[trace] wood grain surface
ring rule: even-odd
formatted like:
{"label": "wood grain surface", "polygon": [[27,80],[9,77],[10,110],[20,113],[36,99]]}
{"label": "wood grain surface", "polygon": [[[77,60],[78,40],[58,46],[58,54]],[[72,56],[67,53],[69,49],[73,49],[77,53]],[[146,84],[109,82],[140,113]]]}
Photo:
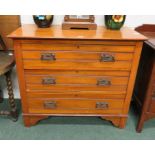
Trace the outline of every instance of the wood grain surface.
{"label": "wood grain surface", "polygon": [[148,39],[146,37],[131,29],[126,27],[124,27],[119,31],[113,30],[109,30],[102,26],[98,26],[97,29],[97,30],[62,30],[62,27],[57,25],[55,27],[54,25],[49,28],[44,29],[40,28],[33,24],[26,24],[28,25],[24,25],[16,30],[7,36],[11,38],[16,38],[41,39],[84,39],[93,40],[91,39],[100,40],[136,40],[134,41],[140,40],[144,40]]}

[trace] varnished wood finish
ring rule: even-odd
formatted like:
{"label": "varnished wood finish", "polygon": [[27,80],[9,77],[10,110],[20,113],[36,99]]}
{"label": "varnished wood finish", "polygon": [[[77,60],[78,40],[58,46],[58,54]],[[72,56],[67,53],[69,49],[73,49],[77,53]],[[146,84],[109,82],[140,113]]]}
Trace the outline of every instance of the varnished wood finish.
{"label": "varnished wood finish", "polygon": [[13,67],[15,63],[14,58],[11,53],[6,52],[2,51],[4,52],[0,52],[0,75],[2,75],[11,69],[13,68],[11,67]]}
{"label": "varnished wood finish", "polygon": [[27,84],[27,91],[33,91],[40,90],[48,92],[51,91],[52,93],[53,89],[55,91],[87,91],[85,90],[94,91],[111,91],[126,92],[127,86],[122,86],[124,85],[119,86],[115,85],[117,86],[107,86],[91,85],[78,84],[76,85],[69,84],[67,85],[68,84],[64,85],[43,85],[31,84]]}
{"label": "varnished wood finish", "polygon": [[18,79],[20,80],[18,80],[20,91],[22,105],[22,109],[23,113],[28,113],[27,97],[26,90],[25,92],[26,88],[26,84],[24,74],[23,62],[22,57],[21,49],[21,45],[19,40],[13,40],[14,42],[14,46],[15,52],[14,50],[14,55],[16,59],[16,64]]}
{"label": "varnished wood finish", "polygon": [[125,127],[129,107],[134,83],[142,45],[142,41],[146,39],[145,37],[132,30],[125,28],[121,29],[121,31],[116,31],[108,30],[103,27],[98,27],[97,30],[62,30],[60,26],[52,26],[51,28],[43,29],[38,28],[34,25],[25,25],[8,36],[14,39],[15,56],[17,64],[17,69],[22,100],[22,106],[25,125],[29,126],[33,125],[43,118],[50,116],[100,116],[113,122],[113,124],[121,128]]}
{"label": "varnished wood finish", "polygon": [[126,94],[126,91],[122,92],[124,91],[69,91],[65,92],[63,91],[59,91],[55,92],[57,91],[51,92],[52,91],[45,92],[45,91],[43,92],[39,91],[35,92],[37,91],[31,91],[29,92],[28,90],[27,95],[28,97],[33,98],[49,98],[53,97],[54,99],[54,97],[58,98],[62,97],[63,98],[81,98],[96,99],[94,98],[99,99],[124,99]]}
{"label": "varnished wood finish", "polygon": [[17,121],[18,117],[18,115],[17,108],[15,103],[13,89],[11,77],[11,70],[9,70],[9,71],[5,73],[7,87],[9,99],[10,110],[9,114],[10,113],[11,118],[13,121]]}
{"label": "varnished wood finish", "polygon": [[1,35],[0,36],[0,46],[5,52],[7,49],[7,47]]}
{"label": "varnished wood finish", "polygon": [[121,129],[125,127],[125,123],[122,121],[126,120],[126,117],[109,117],[103,116],[105,117],[100,117],[103,119],[109,121],[111,121],[114,126],[115,124],[115,126],[120,128]]}
{"label": "varnished wood finish", "polygon": [[[7,38],[6,36],[13,31],[19,27],[20,27],[21,23],[20,22],[20,16],[18,15],[0,15],[0,33],[3,38],[5,43],[8,50],[13,50],[13,44],[12,40]],[[1,51],[1,47],[0,45],[0,49]]]}
{"label": "varnished wood finish", "polygon": [[38,122],[43,119],[48,118],[48,116],[30,116],[32,117],[28,116],[23,116],[25,126],[28,127],[30,127],[34,125]]}
{"label": "varnished wood finish", "polygon": [[95,16],[93,15],[87,15],[87,18],[83,18],[79,17],[78,18],[70,16],[71,15],[65,15],[64,17],[64,21],[67,22],[95,22]]}
{"label": "varnished wood finish", "polygon": [[[120,75],[119,77],[107,76],[102,76],[90,75],[90,76],[86,74],[87,75],[70,74],[61,74],[61,71],[56,74],[53,74],[55,73],[49,71],[48,74],[46,71],[45,73],[43,72],[40,74],[35,73],[35,72],[31,74],[25,74],[25,76],[27,84],[31,84],[48,85],[55,85],[60,84],[64,85],[69,84],[77,84],[94,85],[98,85],[99,80],[103,80],[111,82],[109,86],[114,85],[127,85],[128,81],[128,77],[123,77]],[[42,83],[45,78],[54,79],[55,83],[53,84],[44,84]],[[94,74],[93,72],[92,74]]]}
{"label": "varnished wood finish", "polygon": [[150,105],[148,110],[153,113],[155,113],[155,98],[152,98],[150,104]]}
{"label": "varnished wood finish", "polygon": [[[40,60],[42,55],[43,54],[45,53],[50,54],[54,54],[56,59],[56,60],[60,61],[61,60],[71,61],[75,60],[73,61],[79,60],[96,61],[100,61],[101,57],[102,52],[103,53],[111,55],[114,57],[115,61],[131,61],[133,57],[133,54],[131,53],[122,53],[125,51],[122,49],[123,52],[117,53],[102,51],[101,53],[101,51],[97,52],[91,52],[85,51],[87,52],[81,51],[51,51],[53,50],[49,51],[23,51],[23,58],[24,60],[29,59]],[[114,52],[116,52],[116,48],[114,46]],[[107,51],[109,51],[108,49]]]}
{"label": "varnished wood finish", "polygon": [[[109,114],[111,113],[116,114],[120,114],[122,109],[123,101],[123,99],[116,100],[102,99],[96,99],[72,98],[51,98],[47,99],[43,98],[43,99],[38,98],[34,99],[30,98],[28,101],[29,107],[29,112],[32,113],[47,113],[58,114],[56,113],[64,114],[69,113],[67,114],[72,114],[74,115],[75,113],[82,114],[104,114]],[[54,102],[56,107],[46,108],[45,105],[47,103],[51,104],[49,103]],[[104,104],[104,103],[108,105],[107,106],[102,108],[97,108],[97,103],[101,103],[100,102]]]}
{"label": "varnished wood finish", "polygon": [[40,75],[44,75],[42,74],[46,75],[50,73],[51,74],[52,72],[52,75],[74,75],[76,74],[78,76],[111,76],[120,77],[120,76],[124,77],[128,77],[130,75],[130,71],[110,71],[110,70],[102,72],[100,71],[94,70],[96,71],[86,70],[88,71],[80,70],[58,70],[60,71],[56,70],[35,70],[31,69],[33,70],[25,70],[25,74],[28,75],[33,75],[37,74]]}
{"label": "varnished wood finish", "polygon": [[130,71],[131,69],[131,65],[132,65],[130,61],[122,61],[108,62],[110,63],[104,62],[90,62],[86,60],[74,61],[52,61],[54,62],[44,61],[44,62],[40,60],[32,61],[34,60],[24,60],[23,63],[24,69],[49,69],[58,70],[63,69],[64,71],[67,67],[68,70],[89,70],[91,67],[91,70],[101,70],[99,71],[108,70],[113,70]]}
{"label": "varnished wood finish", "polygon": [[95,19],[94,15],[89,15],[88,18],[73,18],[69,16],[71,15],[65,15],[64,20],[64,22],[62,24],[62,28],[63,30],[76,29],[85,29],[92,30],[96,30],[97,26],[97,24],[95,24]]}
{"label": "varnished wood finish", "polygon": [[[47,44],[45,41],[41,43],[43,44],[35,43],[37,44],[33,44],[33,42],[30,44],[23,43],[22,46],[22,50],[32,50],[44,50],[41,52],[46,52],[62,51],[73,51],[71,52],[79,51],[83,51],[88,52],[86,51],[92,52],[90,51],[101,52],[134,52],[134,46],[131,46],[126,44],[125,46],[121,45],[113,45],[112,41],[110,45],[104,45],[104,43],[103,41],[103,45],[98,45],[95,41],[92,46],[92,44],[87,44],[87,42],[85,41],[83,41],[83,44],[77,41],[76,44],[66,44],[66,42],[65,41],[60,43],[61,44],[54,44],[52,41]],[[114,46],[111,46],[112,45]]]}
{"label": "varnished wood finish", "polygon": [[155,25],[149,25],[146,24],[142,26],[136,28],[136,30],[145,35],[150,39],[146,41],[145,42],[143,48],[137,77],[136,82],[134,93],[134,103],[136,103],[137,107],[140,112],[140,116],[139,121],[137,127],[137,132],[141,132],[145,121],[146,121],[152,118],[155,118],[155,103],[153,95],[154,90],[155,72]]}
{"label": "varnished wood finish", "polygon": [[[135,31],[126,27],[124,27],[119,31],[113,30],[109,30],[102,26],[98,26],[97,29],[98,30],[89,30],[91,31],[85,30],[62,30],[61,26],[54,26],[54,25],[49,28],[44,29],[42,28],[38,28],[36,25],[32,24],[28,25],[24,25],[16,30],[17,31],[12,32],[8,37],[13,38],[36,39],[56,39],[56,40],[60,39],[64,39],[83,40],[99,40],[104,41],[108,40],[110,41],[109,43],[111,44],[111,41],[133,41],[138,41],[147,39],[147,38]],[[46,40],[41,40],[44,41]]]}

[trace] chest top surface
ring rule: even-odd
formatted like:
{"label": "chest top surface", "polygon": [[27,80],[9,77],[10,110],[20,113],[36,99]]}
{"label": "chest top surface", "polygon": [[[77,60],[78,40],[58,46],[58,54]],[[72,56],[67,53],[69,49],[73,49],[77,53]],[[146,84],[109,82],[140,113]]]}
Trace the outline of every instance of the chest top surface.
{"label": "chest top surface", "polygon": [[84,40],[82,39],[93,40],[135,40],[146,40],[147,38],[141,34],[129,28],[125,27],[118,31],[119,30],[109,30],[102,26],[98,26],[97,29],[98,30],[74,30],[76,29],[68,30],[62,30],[62,29],[61,25],[58,26],[56,25],[49,28],[38,28],[36,25],[32,24],[26,24],[28,25],[24,25],[13,32],[9,35],[8,36],[9,38],[20,39],[62,39],[77,39]]}

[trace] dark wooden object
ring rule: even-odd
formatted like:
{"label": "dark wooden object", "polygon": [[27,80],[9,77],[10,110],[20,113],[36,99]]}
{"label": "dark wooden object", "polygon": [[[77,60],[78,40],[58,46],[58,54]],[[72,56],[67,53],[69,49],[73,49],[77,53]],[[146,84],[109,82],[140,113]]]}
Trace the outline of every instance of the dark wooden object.
{"label": "dark wooden object", "polygon": [[3,102],[3,93],[1,89],[0,90],[0,103]]}
{"label": "dark wooden object", "polygon": [[95,23],[95,19],[94,15],[89,15],[88,18],[84,19],[86,18],[82,19],[84,18],[73,18],[69,15],[65,15],[64,20],[64,22],[62,24],[62,29],[66,30],[73,29],[85,29],[92,30],[96,30],[97,26]]}
{"label": "dark wooden object", "polygon": [[134,93],[134,103],[136,103],[137,107],[140,112],[140,116],[139,121],[137,127],[137,132],[141,132],[143,127],[144,122],[152,118],[155,118],[155,25],[145,24],[141,26],[136,28],[136,30],[149,38],[149,40],[145,41],[143,46],[141,58],[136,81]]}
{"label": "dark wooden object", "polygon": [[18,117],[17,113],[17,109],[15,103],[13,91],[11,78],[11,74],[12,68],[13,68],[15,63],[14,58],[12,54],[12,53],[6,51],[7,48],[6,47],[5,43],[4,43],[2,38],[0,35],[0,43],[2,47],[5,50],[0,52],[0,76],[3,75],[5,76],[6,80],[8,93],[9,97],[10,111],[6,111],[2,110],[0,111],[0,115],[4,115],[11,116],[11,117],[13,121],[17,121],[17,117]]}
{"label": "dark wooden object", "polygon": [[[7,50],[7,48],[1,36],[0,38],[0,44],[1,48],[5,51]],[[0,104],[3,100],[3,93],[1,89],[0,90]]]}

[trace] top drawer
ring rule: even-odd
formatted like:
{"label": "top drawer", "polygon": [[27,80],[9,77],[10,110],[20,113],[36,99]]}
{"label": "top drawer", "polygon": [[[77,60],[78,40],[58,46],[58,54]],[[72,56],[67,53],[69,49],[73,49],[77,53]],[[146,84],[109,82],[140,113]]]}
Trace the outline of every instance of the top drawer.
{"label": "top drawer", "polygon": [[127,43],[125,44],[117,42],[118,44],[112,41],[102,45],[100,41],[97,45],[97,41],[93,42],[87,42],[93,44],[86,44],[86,42],[72,41],[70,43],[62,44],[64,43],[59,44],[55,42],[54,43],[50,42],[47,39],[47,42],[41,42],[40,44],[36,42],[29,43],[23,43],[22,46],[22,55],[23,59],[24,69],[54,69],[85,70],[124,70],[129,71],[131,68],[133,56],[134,48],[135,50],[135,45]]}
{"label": "top drawer", "polygon": [[133,45],[126,45],[116,44],[112,45],[114,44],[109,45],[95,44],[57,44],[53,43],[55,44],[50,43],[52,44],[43,43],[39,44],[35,43],[31,43],[29,44],[22,44],[22,50],[34,50],[51,51],[79,51],[77,50],[84,51],[96,51],[107,52],[105,51],[110,52],[134,52],[135,46]]}

